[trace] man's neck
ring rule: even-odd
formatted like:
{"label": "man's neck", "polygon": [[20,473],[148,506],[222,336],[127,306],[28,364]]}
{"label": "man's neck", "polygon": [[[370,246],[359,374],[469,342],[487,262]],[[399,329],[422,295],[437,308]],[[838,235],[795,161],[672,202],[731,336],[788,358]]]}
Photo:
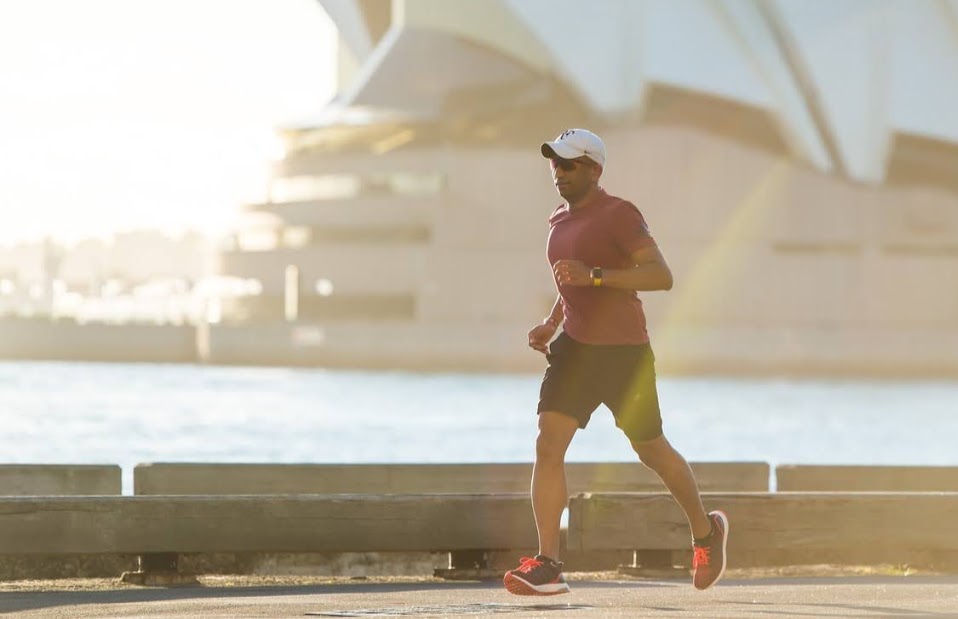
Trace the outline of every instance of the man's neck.
{"label": "man's neck", "polygon": [[583,196],[574,201],[568,201],[569,209],[572,210],[587,206],[595,200],[602,191],[598,185],[593,185]]}

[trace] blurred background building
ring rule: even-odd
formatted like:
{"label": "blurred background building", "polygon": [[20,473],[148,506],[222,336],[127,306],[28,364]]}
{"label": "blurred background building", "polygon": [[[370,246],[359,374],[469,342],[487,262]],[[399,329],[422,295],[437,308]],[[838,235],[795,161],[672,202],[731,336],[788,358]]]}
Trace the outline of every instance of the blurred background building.
{"label": "blurred background building", "polygon": [[659,362],[664,371],[715,370],[910,373],[954,373],[958,361],[958,2],[943,0],[845,0],[836,2],[719,0],[393,0],[319,0],[339,28],[339,94],[314,120],[281,130],[286,154],[276,165],[268,202],[245,206],[241,226],[219,256],[221,274],[262,282],[262,294],[239,299],[225,308],[224,320],[295,322],[320,361],[536,370],[542,361],[523,347],[526,331],[545,316],[556,297],[544,251],[548,215],[560,202],[537,146],[569,127],[589,127],[605,138],[609,156],[602,183],[612,193],[634,201],[644,213],[676,277],[672,292],[644,294]]}
{"label": "blurred background building", "polygon": [[[773,372],[835,374],[958,375],[958,0],[595,0],[317,0],[337,27],[338,93],[309,119],[278,129],[279,149],[265,200],[241,207],[235,230],[217,248],[197,235],[173,239],[155,231],[132,232],[67,248],[43,241],[0,252],[0,314],[31,318],[34,326],[0,324],[0,356],[100,354],[107,339],[118,357],[341,366],[540,371],[543,358],[525,348],[526,331],[548,314],[556,295],[545,253],[548,214],[560,203],[538,145],[571,127],[589,127],[604,137],[609,152],[602,185],[641,208],[676,277],[672,292],[643,294],[661,371],[672,372]],[[121,324],[124,336],[96,331],[92,325]],[[164,356],[154,352],[173,340],[178,344]]]}

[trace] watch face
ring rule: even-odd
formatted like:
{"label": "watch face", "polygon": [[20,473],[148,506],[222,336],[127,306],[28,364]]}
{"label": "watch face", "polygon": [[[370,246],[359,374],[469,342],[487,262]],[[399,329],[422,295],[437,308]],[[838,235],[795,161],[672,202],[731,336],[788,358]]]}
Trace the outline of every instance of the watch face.
{"label": "watch face", "polygon": [[590,274],[590,279],[593,286],[600,286],[602,279],[602,269],[599,267],[592,267]]}

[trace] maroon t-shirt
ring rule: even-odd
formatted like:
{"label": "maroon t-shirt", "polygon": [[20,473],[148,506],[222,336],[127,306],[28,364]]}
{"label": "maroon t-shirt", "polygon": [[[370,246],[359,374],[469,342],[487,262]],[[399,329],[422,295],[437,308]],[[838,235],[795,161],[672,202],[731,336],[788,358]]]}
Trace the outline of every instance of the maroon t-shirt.
{"label": "maroon t-shirt", "polygon": [[[634,205],[600,190],[600,194],[587,204],[570,210],[567,203],[556,209],[549,219],[550,227],[547,250],[550,266],[563,259],[580,260],[590,267],[596,266],[612,270],[632,267],[631,253],[655,244],[644,218]],[[589,344],[643,344],[649,341],[642,303],[634,291],[605,287],[560,286],[556,283],[563,305],[565,333],[576,341]]]}

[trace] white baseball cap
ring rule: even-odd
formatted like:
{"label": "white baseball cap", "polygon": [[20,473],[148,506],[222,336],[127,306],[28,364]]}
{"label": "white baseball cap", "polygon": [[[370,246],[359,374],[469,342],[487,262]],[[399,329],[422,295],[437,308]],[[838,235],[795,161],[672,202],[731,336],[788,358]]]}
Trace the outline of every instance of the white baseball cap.
{"label": "white baseball cap", "polygon": [[544,157],[549,158],[558,157],[564,159],[574,159],[585,155],[601,166],[604,166],[606,156],[604,143],[597,135],[590,131],[576,128],[567,130],[562,133],[552,142],[546,142],[541,145],[541,152]]}

